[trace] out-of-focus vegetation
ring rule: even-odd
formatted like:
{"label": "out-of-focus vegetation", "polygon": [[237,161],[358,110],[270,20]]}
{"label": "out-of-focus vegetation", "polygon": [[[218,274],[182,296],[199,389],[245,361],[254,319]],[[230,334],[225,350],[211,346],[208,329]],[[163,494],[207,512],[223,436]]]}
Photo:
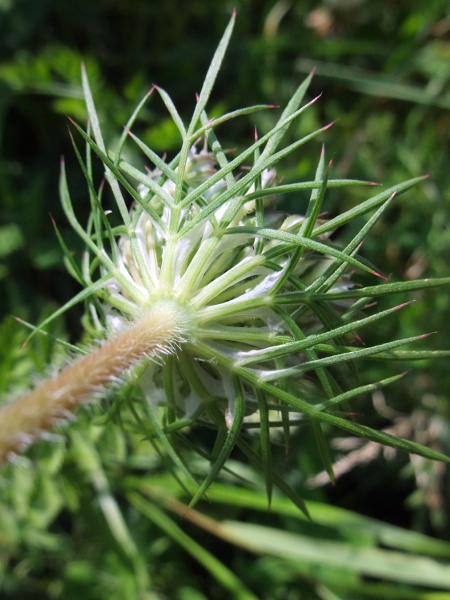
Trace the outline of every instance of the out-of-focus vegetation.
{"label": "out-of-focus vegetation", "polygon": [[[290,135],[297,136],[331,120],[338,120],[324,139],[337,176],[371,180],[387,186],[429,172],[429,179],[397,200],[364,247],[364,255],[393,279],[449,276],[450,255],[450,9],[447,1],[293,0],[238,0],[234,2],[113,0],[67,2],[12,0],[0,4],[0,392],[5,400],[63,363],[62,353],[49,337],[38,336],[22,348],[27,332],[11,315],[36,323],[78,291],[67,274],[51,218],[77,256],[83,250],[63,218],[58,196],[59,160],[64,154],[78,211],[88,215],[89,203],[82,178],[75,165],[65,114],[83,123],[86,116],[81,98],[80,63],[86,64],[105,132],[111,142],[142,95],[155,83],[169,91],[181,113],[190,114],[206,69],[234,5],[238,11],[237,29],[211,103],[217,112],[262,102],[284,104],[307,71],[316,68],[311,92],[324,94]],[[236,598],[296,599],[301,598],[433,598],[450,596],[450,558],[449,479],[442,465],[407,456],[384,454],[375,446],[354,446],[352,439],[336,439],[336,486],[321,485],[320,463],[312,433],[305,427],[292,435],[288,456],[280,446],[276,468],[313,503],[310,524],[281,497],[267,513],[263,485],[237,454],[230,468],[251,491],[236,486],[236,478],[225,475],[198,508],[210,521],[176,503],[185,500],[159,455],[139,452],[138,435],[130,455],[118,424],[106,422],[101,406],[82,413],[60,438],[39,444],[16,464],[3,468],[0,478],[0,597],[5,598],[174,598],[181,600]],[[392,363],[391,372],[381,374],[376,362],[365,364],[376,380],[409,369],[411,373],[383,392],[353,408],[360,419],[450,454],[448,358],[412,364]],[[416,295],[418,301],[393,319],[363,334],[367,343],[437,330],[427,347],[448,348],[449,296],[446,288]],[[152,99],[143,113],[139,134],[155,151],[169,153],[177,147],[176,133],[161,104]],[[313,175],[320,147],[310,146],[285,168],[285,182]],[[80,307],[52,327],[51,334],[77,343],[82,336]],[[230,149],[254,136],[250,123],[240,120],[225,126]],[[330,215],[364,198],[353,188],[344,195],[336,190],[325,202]],[[289,210],[301,211],[306,198],[289,197]],[[259,113],[253,123],[263,132],[270,114]],[[353,232],[344,230],[338,234],[344,240]]]}

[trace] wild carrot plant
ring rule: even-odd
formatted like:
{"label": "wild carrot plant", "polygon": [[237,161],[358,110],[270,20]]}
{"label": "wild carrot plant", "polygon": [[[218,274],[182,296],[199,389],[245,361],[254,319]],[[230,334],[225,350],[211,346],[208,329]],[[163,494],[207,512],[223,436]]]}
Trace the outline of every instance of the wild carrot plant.
{"label": "wild carrot plant", "polygon": [[[422,338],[423,334],[364,347],[357,336],[365,326],[394,316],[405,304],[378,311],[374,299],[445,284],[450,280],[419,280],[391,284],[359,253],[362,242],[396,198],[422,180],[421,176],[380,192],[366,182],[336,179],[322,149],[314,175],[307,181],[283,184],[278,166],[286,156],[304,150],[309,142],[329,128],[328,124],[291,143],[284,142],[289,128],[317,99],[305,101],[311,76],[302,83],[269,131],[260,135],[242,152],[230,153],[220,142],[220,130],[229,120],[274,107],[258,105],[209,119],[207,105],[235,23],[233,17],[214,55],[190,121],[186,124],[166,91],[157,87],[137,105],[115,150],[106,147],[86,72],[81,75],[89,120],[87,131],[73,122],[73,129],[86,145],[85,158],[74,140],[74,150],[86,179],[92,211],[86,226],[78,220],[62,164],[60,195],[67,218],[87,247],[80,266],[58,233],[69,270],[84,289],[50,319],[54,319],[78,302],[86,302],[90,327],[101,343],[17,400],[3,406],[0,412],[0,457],[4,459],[20,451],[81,404],[103,395],[105,390],[131,382],[141,387],[141,403],[129,400],[127,407],[141,433],[169,458],[176,473],[196,503],[219,474],[236,445],[264,475],[269,499],[274,482],[290,495],[289,487],[272,471],[271,429],[281,429],[287,442],[290,429],[304,422],[313,427],[325,469],[334,477],[322,425],[331,425],[356,436],[433,459],[449,461],[445,456],[410,440],[401,439],[357,423],[350,407],[366,393],[397,380],[400,375],[369,383],[360,379],[356,365],[362,359],[392,360],[424,358],[428,352],[397,349]],[[170,159],[162,158],[133,133],[133,125],[145,103],[159,96],[176,126],[181,140],[179,152]],[[212,463],[208,475],[200,480],[183,458],[183,449],[193,441],[185,435],[200,424],[216,430],[216,442],[207,457]],[[368,199],[328,220],[322,218],[328,190],[367,185]],[[286,194],[309,191],[309,201],[305,215],[286,214],[277,208],[277,201]],[[104,191],[92,172],[95,158],[100,158],[115,206],[112,217],[104,207]],[[341,248],[334,239],[333,232],[356,219],[364,223],[351,241]],[[149,166],[144,172],[126,161],[125,144],[135,144]],[[373,284],[362,288],[352,281],[351,272],[362,271],[373,277]],[[255,452],[245,433],[250,426],[259,430],[259,452]],[[113,401],[112,411],[122,411]]]}

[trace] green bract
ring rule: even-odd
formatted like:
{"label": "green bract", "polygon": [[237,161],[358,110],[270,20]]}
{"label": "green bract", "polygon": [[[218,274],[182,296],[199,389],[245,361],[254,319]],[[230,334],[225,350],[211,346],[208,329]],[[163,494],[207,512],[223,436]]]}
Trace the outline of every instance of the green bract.
{"label": "green bract", "polygon": [[[139,419],[149,437],[158,439],[198,499],[220,471],[235,444],[264,472],[269,496],[274,481],[289,493],[288,487],[271,472],[270,427],[281,427],[287,437],[291,426],[307,418],[314,428],[326,469],[333,475],[320,424],[327,423],[368,439],[439,460],[445,456],[410,441],[397,439],[336,415],[336,410],[347,410],[346,402],[397,378],[366,384],[359,382],[353,362],[360,358],[415,358],[414,352],[397,354],[395,348],[422,336],[387,342],[371,348],[352,343],[359,329],[395,312],[399,307],[364,315],[363,308],[377,296],[447,283],[441,280],[374,285],[368,288],[354,287],[348,274],[350,270],[361,270],[379,276],[357,253],[361,243],[388,206],[390,200],[422,179],[416,178],[379,193],[327,222],[319,218],[327,189],[362,184],[363,182],[332,179],[322,151],[313,180],[282,186],[274,166],[328,128],[321,128],[285,147],[282,142],[289,127],[311,105],[304,100],[310,77],[302,83],[272,129],[238,155],[227,155],[216,135],[216,128],[227,120],[269,107],[259,106],[239,110],[215,119],[209,119],[205,109],[231,34],[233,17],[213,58],[190,123],[186,126],[167,93],[155,87],[179,131],[182,149],[167,163],[129,131],[146,99],[135,110],[114,154],[105,147],[86,74],[82,78],[93,136],[74,125],[88,145],[88,159],[85,163],[75,148],[89,187],[93,213],[85,230],[75,217],[63,169],[60,191],[68,219],[86,244],[87,251],[81,270],[67,252],[70,269],[85,288],[71,303],[89,298],[91,319],[98,330],[106,327],[108,336],[122,330],[129,321],[137,320],[156,303],[178,303],[189,320],[177,348],[164,349],[159,359],[143,361],[138,370],[139,382],[148,402]],[[200,422],[218,429],[217,442],[210,456],[213,464],[209,474],[199,486],[178,454],[184,428]],[[103,160],[107,180],[123,223],[120,227],[111,227],[91,172],[90,150]],[[310,201],[305,215],[287,215],[277,212],[275,200],[279,195],[310,189]],[[342,249],[329,240],[335,228],[364,215],[369,215],[358,234]],[[122,159],[126,139],[138,145],[150,169],[145,173]],[[241,435],[249,420],[260,429],[261,451],[256,455]],[[157,405],[164,407],[162,420],[158,419]],[[350,382],[350,389],[341,389],[342,381]]]}

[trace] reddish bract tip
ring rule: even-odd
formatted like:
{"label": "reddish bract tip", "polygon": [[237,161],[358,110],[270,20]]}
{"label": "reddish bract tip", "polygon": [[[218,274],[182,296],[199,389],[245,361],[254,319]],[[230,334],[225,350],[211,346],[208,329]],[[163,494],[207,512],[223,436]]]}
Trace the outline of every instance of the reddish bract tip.
{"label": "reddish bract tip", "polygon": [[[22,325],[26,325],[26,322],[22,319],[18,317],[14,316],[13,318],[19,323]],[[27,339],[21,344],[21,348],[22,348],[26,347],[28,343],[28,339]]]}
{"label": "reddish bract tip", "polygon": [[365,344],[361,337],[357,334],[355,334],[355,340],[361,344],[361,345],[365,346]]}
{"label": "reddish bract tip", "polygon": [[364,304],[364,309],[366,310],[375,306],[377,306],[378,302],[376,301],[372,301],[374,302],[369,303],[365,305]]}
{"label": "reddish bract tip", "polygon": [[428,337],[437,333],[437,331],[432,331],[434,332],[425,333],[419,336],[418,335],[418,339],[423,339]]}
{"label": "reddish bract tip", "polygon": [[68,133],[71,140],[74,145],[74,139],[72,131],[70,128],[70,126],[66,127],[68,128]]}
{"label": "reddish bract tip", "polygon": [[360,417],[364,414],[360,412],[355,412],[351,411],[353,412],[347,412],[343,414],[347,414],[345,415],[349,416],[353,418],[356,417]]}
{"label": "reddish bract tip", "polygon": [[395,307],[398,311],[399,310],[415,302],[415,300],[411,300],[400,304]]}

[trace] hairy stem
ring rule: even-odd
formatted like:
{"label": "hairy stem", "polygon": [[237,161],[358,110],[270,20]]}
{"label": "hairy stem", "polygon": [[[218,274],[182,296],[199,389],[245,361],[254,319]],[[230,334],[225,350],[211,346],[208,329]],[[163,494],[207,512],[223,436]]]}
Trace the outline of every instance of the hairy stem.
{"label": "hairy stem", "polygon": [[117,382],[128,369],[145,357],[157,353],[169,353],[186,340],[187,330],[187,321],[185,313],[179,306],[169,301],[159,303],[150,309],[137,321],[120,334],[89,354],[78,359],[55,375],[44,381],[32,390],[0,409],[0,462],[8,458],[11,454],[20,452],[39,435],[50,428],[56,421],[66,418],[76,407],[85,402],[108,385]]}

